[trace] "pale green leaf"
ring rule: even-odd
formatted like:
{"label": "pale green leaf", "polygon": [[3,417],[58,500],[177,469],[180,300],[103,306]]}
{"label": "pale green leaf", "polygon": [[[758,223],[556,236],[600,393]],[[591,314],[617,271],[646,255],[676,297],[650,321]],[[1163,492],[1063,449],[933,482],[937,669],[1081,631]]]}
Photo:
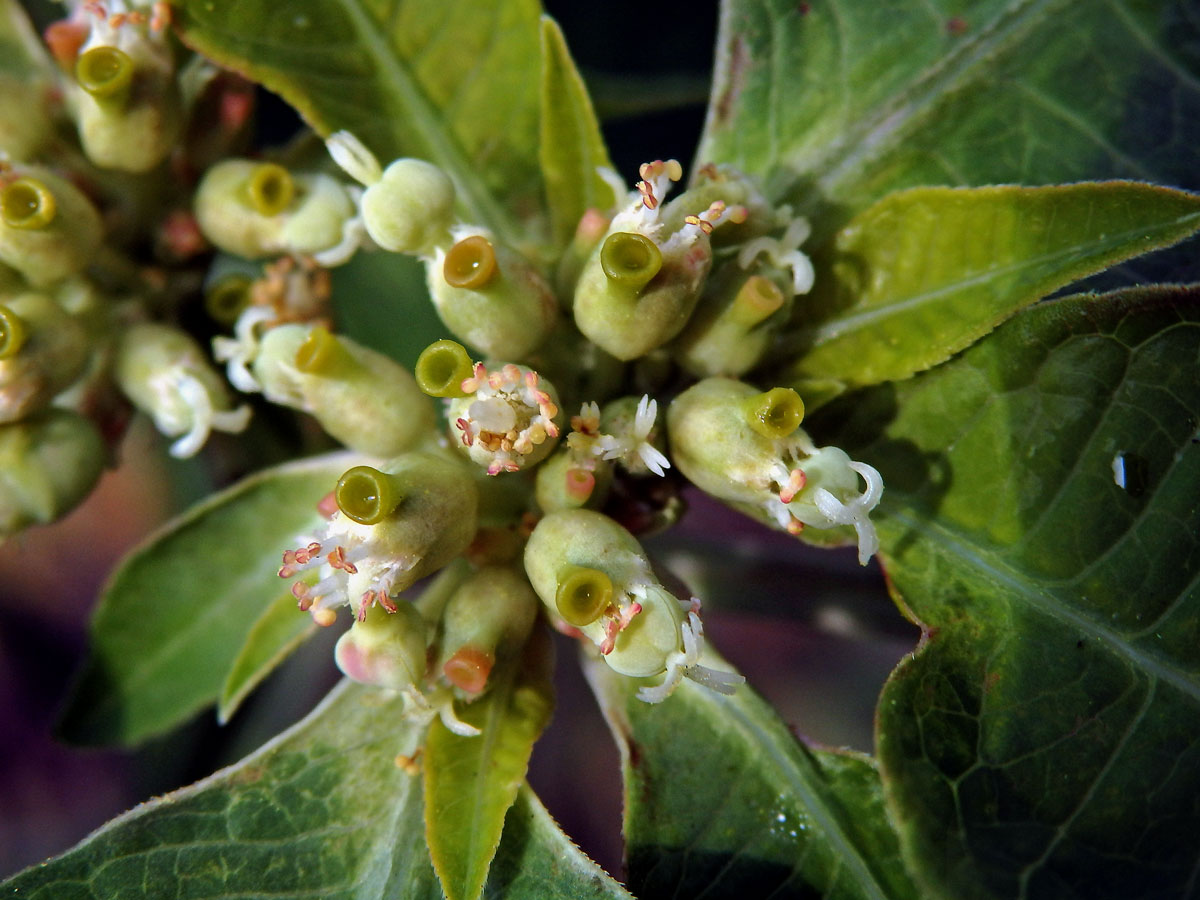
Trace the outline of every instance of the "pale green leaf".
{"label": "pale green leaf", "polygon": [[523,221],[538,217],[542,188],[538,170],[538,87],[539,5],[537,0],[433,0],[316,0],[284,8],[267,0],[175,0],[176,22],[185,41],[224,66],[237,70],[285,97],[323,137],[338,129],[350,130],[376,154],[384,165],[402,155],[432,160],[448,172],[458,188],[460,204],[470,221],[519,238]]}
{"label": "pale green leaf", "polygon": [[743,897],[914,898],[918,896],[899,862],[897,837],[884,815],[879,777],[867,757],[814,752],[802,746],[752,689],[744,685],[732,696],[723,696],[687,681],[664,703],[652,706],[635,698],[640,681],[617,675],[599,660],[589,660],[584,666],[620,747],[625,788],[624,826],[628,883],[638,897]]}
{"label": "pale green leaf", "polygon": [[310,617],[299,613],[295,597],[287,590],[266,607],[251,628],[228,673],[219,695],[217,713],[218,721],[223,724],[227,722],[245,699],[288,655],[316,632],[317,627]]}
{"label": "pale green leaf", "polygon": [[830,439],[880,468],[886,487],[879,519],[885,565],[901,600],[928,630],[920,652],[894,672],[879,701],[878,748],[887,794],[908,859],[932,896],[951,898],[1174,898],[1194,895],[1200,861],[1200,652],[1200,292],[1159,289],[1052,301],[1025,311],[951,362],[904,382],[854,394],[822,411],[814,429],[844,419]]}
{"label": "pale green leaf", "polygon": [[[438,900],[442,897],[424,842],[422,779],[396,764],[397,755],[412,757],[421,743],[422,732],[404,721],[402,699],[345,682],[310,716],[245,760],[197,784],[142,805],[110,823],[59,858],[25,871],[0,885],[3,896],[45,900],[158,900],[177,897],[198,900],[285,897],[301,900],[362,900],[369,897]],[[486,891],[488,897],[516,900],[596,900],[630,896],[571,843],[526,786],[510,810]]]}
{"label": "pale green leaf", "polygon": [[920,188],[889,195],[851,221],[833,240],[830,277],[817,281],[816,293],[803,313],[804,330],[793,336],[793,348],[801,355],[787,372],[791,379],[833,379],[851,387],[902,378],[944,360],[981,337],[1014,312],[1069,283],[1120,261],[1175,242],[1200,229],[1200,196],[1137,183],[1105,182],[1040,188],[994,187],[972,189]]}
{"label": "pale green leaf", "polygon": [[584,212],[590,208],[609,209],[615,202],[612,189],[596,174],[599,168],[612,168],[587,89],[572,59],[560,29],[550,17],[543,17],[541,32],[542,71],[541,78],[540,160],[555,241],[562,247],[568,242]]}
{"label": "pale green leaf", "polygon": [[438,720],[431,726],[425,750],[426,836],[432,861],[448,900],[474,900],[479,897],[500,841],[506,815],[523,783],[533,745],[549,721],[553,703],[548,636],[539,631],[526,649],[524,658],[496,668],[489,691],[480,699],[460,709],[459,718],[481,731],[477,737],[455,735]]}
{"label": "pale green leaf", "polygon": [[255,622],[279,592],[282,583],[277,574],[282,553],[322,521],[315,506],[356,458],[350,454],[335,454],[296,462],[259,473],[199,504],[169,524],[128,556],[107,583],[92,621],[89,655],[59,726],[64,737],[76,742],[132,744],[172,728],[218,698],[230,669]]}

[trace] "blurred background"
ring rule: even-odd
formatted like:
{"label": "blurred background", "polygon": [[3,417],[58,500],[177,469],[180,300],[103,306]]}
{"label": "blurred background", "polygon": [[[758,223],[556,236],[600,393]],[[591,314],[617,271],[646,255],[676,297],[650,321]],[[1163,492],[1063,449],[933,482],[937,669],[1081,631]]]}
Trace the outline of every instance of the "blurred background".
{"label": "blurred background", "polygon": [[[123,553],[189,503],[244,473],[231,439],[219,435],[201,459],[182,462],[166,458],[165,443],[144,420],[135,420],[121,447],[118,463],[83,507],[53,527],[34,529],[0,547],[0,784],[0,878],[63,851],[111,817],[156,794],[184,785],[238,759],[308,712],[337,680],[330,649],[339,629],[326,629],[267,681],[224,729],[209,711],[178,732],[130,752],[82,750],[54,742],[54,720],[85,652],[88,615],[108,573]],[[902,619],[888,598],[878,566],[858,567],[854,550],[820,551],[766,529],[690,491],[688,513],[677,527],[647,542],[655,560],[679,576],[705,603],[707,636],[801,737],[819,744],[870,751],[875,698],[891,667],[915,646],[919,631]],[[615,163],[630,184],[645,159],[678,157],[687,169],[703,123],[716,25],[716,3],[662,2],[651,7],[631,2],[579,3],[551,0],[546,9],[559,20],[594,95]],[[553,724],[535,749],[530,781],[565,830],[604,867],[620,875],[620,785],[617,752],[583,679],[571,641],[558,640],[558,698]],[[410,360],[428,340],[419,328],[398,345],[381,324],[382,305],[365,302],[346,312],[341,326],[356,338]],[[299,125],[286,107],[266,94],[260,102],[263,141],[282,142]],[[340,274],[334,289],[369,297],[380,290],[379,272],[370,263]],[[61,13],[45,6],[34,6],[41,23]],[[589,786],[584,800],[578,787],[585,771]]]}

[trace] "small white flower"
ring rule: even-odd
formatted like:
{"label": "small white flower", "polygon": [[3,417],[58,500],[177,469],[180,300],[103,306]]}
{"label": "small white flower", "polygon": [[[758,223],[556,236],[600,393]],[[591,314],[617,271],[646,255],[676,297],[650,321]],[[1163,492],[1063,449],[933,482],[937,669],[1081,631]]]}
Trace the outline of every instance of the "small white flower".
{"label": "small white flower", "polygon": [[812,232],[807,219],[799,216],[791,221],[780,239],[763,236],[752,239],[743,244],[738,254],[738,265],[746,270],[760,254],[766,254],[771,264],[779,268],[789,268],[792,273],[794,294],[803,294],[810,291],[816,278],[810,258],[798,249]]}
{"label": "small white flower", "polygon": [[249,367],[257,357],[261,346],[261,326],[275,319],[277,314],[271,307],[252,304],[242,311],[234,327],[234,337],[216,336],[212,341],[214,359],[226,363],[227,378],[234,387],[245,393],[261,392],[262,386],[252,374]]}

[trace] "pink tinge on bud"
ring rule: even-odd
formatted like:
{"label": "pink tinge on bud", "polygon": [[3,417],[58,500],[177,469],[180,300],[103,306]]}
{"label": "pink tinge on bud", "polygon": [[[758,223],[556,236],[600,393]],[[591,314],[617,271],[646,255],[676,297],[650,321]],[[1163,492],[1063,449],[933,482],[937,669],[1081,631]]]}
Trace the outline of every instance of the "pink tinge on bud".
{"label": "pink tinge on bud", "polygon": [[612,652],[615,647],[615,642],[618,635],[631,623],[635,616],[641,613],[642,607],[640,602],[635,601],[627,607],[618,611],[616,615],[611,617],[607,623],[605,637],[599,648],[600,653],[606,656]]}
{"label": "pink tinge on bud", "polygon": [[582,503],[587,501],[592,494],[596,483],[594,474],[586,469],[576,468],[568,468],[565,474],[565,490],[568,497],[577,502]]}
{"label": "pink tinge on bud", "polygon": [[590,208],[585,211],[577,226],[576,236],[579,241],[594,244],[603,238],[607,231],[610,223],[610,218],[596,208]]}
{"label": "pink tinge on bud", "polygon": [[490,654],[469,645],[461,648],[452,655],[443,666],[443,674],[451,684],[469,694],[479,694],[485,689],[495,658]]}
{"label": "pink tinge on bud", "polygon": [[321,500],[317,505],[317,511],[325,519],[332,519],[339,511],[336,499],[336,492],[331,489]]}

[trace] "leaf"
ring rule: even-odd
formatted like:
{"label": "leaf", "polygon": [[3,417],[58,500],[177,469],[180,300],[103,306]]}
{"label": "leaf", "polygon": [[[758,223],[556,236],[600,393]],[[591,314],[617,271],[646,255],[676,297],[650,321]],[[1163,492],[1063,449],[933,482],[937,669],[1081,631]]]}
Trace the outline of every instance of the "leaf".
{"label": "leaf", "polygon": [[819,281],[812,314],[819,323],[794,339],[808,348],[787,371],[790,378],[835,379],[850,387],[903,378],[942,361],[975,341],[1012,313],[1063,286],[1121,260],[1178,241],[1200,228],[1200,196],[1126,181],[1037,188],[995,187],[972,189],[920,188],[887,196],[840,230],[833,243],[833,278]]}
{"label": "leaf", "polygon": [[[194,900],[278,896],[326,900],[394,897],[439,900],[442,895],[423,841],[421,780],[395,763],[397,755],[412,756],[422,734],[403,720],[401,699],[386,699],[384,692],[343,682],[314,713],[245,760],[197,784],[142,805],[110,823],[56,860],[31,868],[0,885],[5,895],[40,900],[152,900],[185,896]],[[629,898],[619,885],[575,848],[526,786],[510,812],[488,886],[490,896],[547,900]]]}
{"label": "leaf", "polygon": [[520,236],[520,222],[538,215],[541,190],[537,161],[539,4],[534,0],[408,0],[314,0],[284,12],[270,0],[174,0],[175,20],[183,39],[201,53],[281,94],[323,138],[339,128],[353,132],[386,164],[399,156],[413,156],[431,160],[447,171],[459,190],[459,201],[470,221],[510,236]]}
{"label": "leaf", "polygon": [[74,742],[132,744],[170,729],[216,699],[246,638],[267,603],[278,596],[281,582],[277,575],[281,552],[321,521],[315,506],[357,457],[341,453],[296,462],[258,473],[190,509],[128,555],[105,587],[92,621],[90,651],[60,724],[61,735]]}
{"label": "leaf", "polygon": [[713,94],[698,160],[727,162],[770,180],[775,195],[802,202],[804,213],[823,207],[827,215],[813,218],[820,237],[892,190],[923,185],[1043,184],[1118,177],[1200,188],[1200,145],[1189,132],[1200,113],[1200,61],[1196,39],[1200,26],[1190,0],[1075,2],[1071,0],[963,0],[949,5],[907,0],[885,4],[822,0],[797,4],[788,0],[725,0],[722,6]]}
{"label": "leaf", "polygon": [[1200,832],[1200,448],[1200,290],[1161,289],[1055,300],[1025,311],[953,361],[905,382],[856,394],[823,410],[817,425],[847,419],[832,438],[880,469],[887,487],[880,509],[884,562],[898,596],[927,630],[920,653],[897,668],[880,698],[877,748],[890,807],[899,825],[905,854],[931,895],[953,898],[1169,898],[1194,894],[1200,855],[1194,836]]}
{"label": "leaf", "polygon": [[654,706],[635,699],[640,681],[617,675],[597,659],[584,662],[586,672],[620,748],[625,789],[626,868],[631,889],[640,897],[750,897],[913,898],[918,896],[899,863],[897,839],[884,815],[878,775],[868,757],[810,751],[798,743],[765,703],[745,685],[729,698],[685,681],[669,700]]}
{"label": "leaf", "polygon": [[297,615],[297,602],[290,592],[284,592],[262,612],[251,628],[227,675],[218,699],[217,717],[221,725],[227,723],[246,698],[263,680],[274,669],[318,629],[309,617]]}
{"label": "leaf", "polygon": [[459,718],[481,731],[477,737],[464,737],[451,733],[440,720],[432,725],[426,746],[425,777],[425,824],[429,852],[448,900],[474,900],[480,896],[500,840],[506,815],[523,783],[534,744],[549,721],[553,704],[552,665],[548,636],[540,630],[527,648],[525,661],[496,672],[496,681],[485,696],[463,708]]}
{"label": "leaf", "polygon": [[572,59],[560,29],[553,19],[543,15],[541,29],[541,104],[539,156],[555,242],[560,246],[567,245],[583,213],[590,208],[608,209],[615,202],[613,191],[596,172],[600,167],[613,169],[587,89]]}

